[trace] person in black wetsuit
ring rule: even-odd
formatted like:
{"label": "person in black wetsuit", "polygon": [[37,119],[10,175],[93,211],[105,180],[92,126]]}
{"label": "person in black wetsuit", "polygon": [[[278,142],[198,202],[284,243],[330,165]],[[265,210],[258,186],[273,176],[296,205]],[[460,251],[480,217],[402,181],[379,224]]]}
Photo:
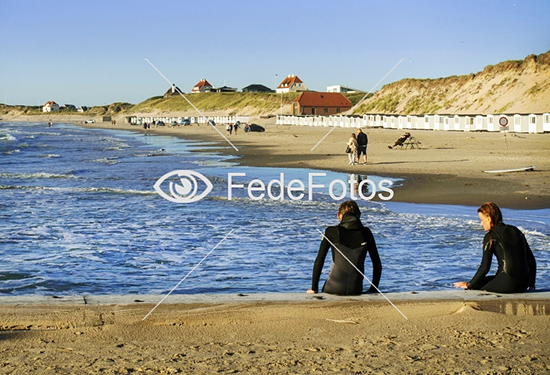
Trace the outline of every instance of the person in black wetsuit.
{"label": "person in black wetsuit", "polygon": [[[453,285],[458,288],[478,290],[500,293],[519,293],[535,289],[536,262],[532,252],[523,234],[518,228],[503,223],[501,212],[497,205],[491,202],[486,202],[478,210],[479,217],[484,228],[487,232],[483,240],[483,255],[481,264],[470,282],[458,282]],[[493,254],[497,257],[498,269],[494,276],[486,276],[490,268]]]}
{"label": "person in black wetsuit", "polygon": [[[363,274],[365,260],[368,252],[373,265],[373,275],[372,282],[374,286],[378,287],[382,271],[382,267],[374,238],[369,228],[362,225],[360,218],[361,212],[355,201],[346,201],[341,204],[337,215],[341,223],[337,226],[330,226],[325,231],[313,269],[312,286],[307,293],[317,293],[320,276],[328,250],[332,247],[332,264],[328,278],[323,287],[322,292],[340,295],[358,295],[363,293],[363,276],[329,243],[332,242]],[[375,288],[371,286],[367,292],[375,292]]]}

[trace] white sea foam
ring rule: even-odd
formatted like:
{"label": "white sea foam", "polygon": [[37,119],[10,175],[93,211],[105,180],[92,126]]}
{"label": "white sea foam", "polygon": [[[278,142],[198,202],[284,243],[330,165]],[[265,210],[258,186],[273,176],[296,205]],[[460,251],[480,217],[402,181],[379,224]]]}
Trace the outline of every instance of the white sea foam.
{"label": "white sea foam", "polygon": [[43,172],[38,172],[36,173],[0,173],[0,178],[13,179],[40,179],[59,178],[64,179],[62,178],[68,179],[79,178],[71,174],[55,174]]}
{"label": "white sea foam", "polygon": [[42,154],[44,155],[40,155],[37,157],[46,158],[57,158],[62,157],[58,154]]}
{"label": "white sea foam", "polygon": [[16,142],[17,140],[17,138],[12,135],[8,133],[3,133],[5,134],[0,134],[0,141],[11,142]]}

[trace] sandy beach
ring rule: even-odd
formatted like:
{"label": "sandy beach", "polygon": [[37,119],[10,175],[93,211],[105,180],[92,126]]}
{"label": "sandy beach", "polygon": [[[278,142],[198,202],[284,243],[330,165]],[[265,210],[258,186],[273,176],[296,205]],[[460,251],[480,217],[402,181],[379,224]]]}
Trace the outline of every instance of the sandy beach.
{"label": "sandy beach", "polygon": [[[347,156],[344,152],[349,135],[356,129],[346,128],[335,128],[312,152],[311,149],[332,129],[322,127],[276,126],[273,120],[251,119],[252,122],[261,123],[267,130],[263,133],[245,133],[242,128],[237,135],[227,136],[239,151],[234,150],[214,128],[206,126],[164,127],[153,128],[148,132],[172,135],[187,139],[215,142],[219,147],[215,151],[234,156],[241,164],[254,166],[287,167],[328,170],[366,175],[376,175],[404,179],[403,186],[396,190],[393,200],[402,202],[464,205],[477,206],[486,201],[494,201],[502,207],[523,209],[550,208],[550,137],[546,134],[526,134],[411,130],[411,135],[421,142],[420,149],[388,149],[405,130],[383,129],[364,129],[369,138],[368,165],[348,165]],[[142,127],[126,124],[120,119],[116,125],[100,123],[82,125],[90,127],[125,129],[143,132]],[[525,167],[536,165],[535,171],[507,173],[487,173],[483,171]],[[223,124],[216,127],[227,137]]]}
{"label": "sandy beach", "polygon": [[[280,296],[258,300],[236,295],[229,302],[204,295],[200,302],[172,296],[146,320],[141,320],[161,297],[125,296],[121,302],[116,297],[98,302],[94,296],[67,298],[36,297],[25,300],[7,297],[0,298],[0,374],[167,374],[258,373],[281,374],[393,374],[397,373],[426,374],[540,374],[550,372],[548,291],[506,296],[471,291],[443,292],[436,296],[408,291],[408,297],[388,295],[406,316],[407,320],[380,296],[342,297],[319,295]],[[314,151],[310,151],[331,129],[324,128],[277,126],[265,119],[266,133],[240,133],[228,137],[238,150],[232,149],[213,128],[207,126],[167,127],[152,128],[150,132],[215,143],[214,151],[233,156],[243,165],[319,169],[405,179],[403,186],[395,189],[394,201],[469,205],[476,207],[488,199],[497,202],[501,207],[531,209],[550,207],[550,137],[546,134],[516,134],[462,132],[410,131],[421,143],[421,149],[388,149],[404,131],[384,129],[364,129],[369,136],[368,165],[348,165],[343,149],[353,129],[335,129]],[[145,131],[140,127],[124,124],[118,118],[117,125],[98,123],[79,126]],[[522,167],[536,164],[535,171],[490,174],[486,170]]]}
{"label": "sandy beach", "polygon": [[[132,304],[108,304],[109,298],[99,304],[91,297],[86,305],[81,302],[52,300],[47,304],[40,300],[34,303],[0,303],[0,372],[6,374],[38,373],[43,374],[211,374],[215,373],[270,374],[396,374],[540,374],[550,372],[550,367],[548,293],[531,293],[526,301],[520,295],[502,296],[472,291],[408,295],[388,295],[409,320],[404,319],[392,306],[376,296],[346,297],[323,296],[313,297],[290,295],[271,300],[236,302],[237,297],[245,300],[254,296],[234,297],[232,301],[180,303],[164,303],[143,322],[143,317],[154,306],[137,296],[127,296],[126,301],[134,299]],[[180,301],[193,296],[172,296]],[[110,297],[112,303],[118,297]]]}

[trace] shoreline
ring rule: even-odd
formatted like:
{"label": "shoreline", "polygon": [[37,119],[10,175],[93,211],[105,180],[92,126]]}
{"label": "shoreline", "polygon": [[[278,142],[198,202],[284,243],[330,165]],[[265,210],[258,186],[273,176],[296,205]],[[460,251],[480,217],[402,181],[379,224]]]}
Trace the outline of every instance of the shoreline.
{"label": "shoreline", "polygon": [[[319,127],[278,126],[265,119],[251,118],[251,122],[259,123],[267,129],[265,133],[245,133],[242,128],[237,135],[227,136],[223,124],[218,125],[217,129],[235,144],[239,151],[234,150],[216,131],[207,125],[151,128],[148,132],[139,126],[123,123],[122,118],[117,118],[117,124],[105,123],[86,124],[77,122],[75,118],[62,118],[61,121],[88,128],[112,129],[172,136],[193,141],[208,142],[214,144],[208,150],[232,157],[235,162],[244,166],[297,168],[359,174],[364,176],[373,175],[403,179],[402,185],[395,189],[392,201],[410,203],[459,205],[477,207],[487,201],[493,201],[503,208],[522,209],[539,209],[550,208],[550,136],[546,134],[509,134],[497,133],[411,130],[412,135],[421,142],[421,148],[412,150],[402,149],[389,150],[387,146],[402,134],[403,130],[372,128],[363,129],[369,137],[368,165],[347,165],[347,156],[343,150],[353,128],[336,128],[312,153],[311,148],[328,133],[329,128]],[[486,173],[482,171],[530,166],[536,165],[535,171],[504,173]],[[29,117],[19,117],[8,121],[30,121]],[[33,120],[42,121],[44,116],[40,117]]]}
{"label": "shoreline", "polygon": [[[341,302],[379,304],[384,305],[388,303],[384,296],[394,303],[427,303],[446,302],[475,303],[488,307],[482,310],[514,315],[550,315],[550,289],[544,289],[519,293],[501,293],[485,292],[481,290],[466,290],[455,288],[446,290],[430,291],[407,291],[379,293],[364,293],[360,295],[342,296],[319,292],[315,294],[293,292],[289,293],[281,292],[247,293],[170,294],[158,307],[167,305],[224,304],[290,303],[328,303]],[[54,306],[71,308],[102,306],[141,306],[145,309],[150,309],[164,298],[166,294],[78,295],[56,296],[36,295],[0,296],[0,309],[10,306],[24,307],[43,306]],[[523,303],[527,305],[540,305],[540,307],[530,311],[513,309],[506,305],[510,303]],[[499,311],[493,311],[496,306],[502,307]]]}
{"label": "shoreline", "polygon": [[[372,174],[386,177],[403,179],[402,186],[394,190],[395,194],[391,201],[410,203],[461,205],[477,207],[487,201],[495,201],[501,208],[524,209],[537,209],[550,208],[550,136],[543,134],[528,134],[510,137],[509,143],[521,144],[521,148],[503,162],[502,134],[424,131],[419,129],[412,134],[422,141],[421,150],[388,150],[387,145],[392,143],[401,134],[402,130],[380,129],[364,129],[369,136],[369,164],[348,166],[347,157],[340,149],[344,149],[347,136],[356,129],[338,128],[312,153],[308,150],[328,132],[329,128],[291,127],[263,123],[266,133],[245,133],[241,130],[238,135],[228,137],[239,150],[235,151],[217,132],[204,126],[152,128],[149,133],[173,136],[183,139],[213,143],[215,147],[208,150],[234,157],[234,161],[242,165],[258,167],[276,167],[327,170],[343,173]],[[82,127],[127,130],[145,133],[140,127],[127,124],[113,125],[93,124],[75,124]],[[482,171],[533,164],[537,166],[534,171],[496,174],[486,173]],[[491,156],[491,161],[484,161],[484,154],[475,148],[487,146],[486,139],[491,142],[488,152]],[[467,144],[470,139],[472,144],[467,146],[466,157],[460,150],[461,144]],[[527,138],[532,138],[534,142],[520,142]],[[217,129],[227,136],[221,125]],[[539,155],[536,160],[529,155]],[[447,168],[446,163],[457,169]],[[458,144],[452,147],[453,139]],[[521,156],[524,151],[530,154]]]}

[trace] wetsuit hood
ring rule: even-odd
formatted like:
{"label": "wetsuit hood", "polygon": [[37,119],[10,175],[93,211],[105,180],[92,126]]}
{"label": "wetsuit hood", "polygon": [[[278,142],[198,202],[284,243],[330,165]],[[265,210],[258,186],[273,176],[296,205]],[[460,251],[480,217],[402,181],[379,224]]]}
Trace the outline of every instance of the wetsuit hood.
{"label": "wetsuit hood", "polygon": [[344,228],[348,230],[357,230],[363,228],[363,226],[359,218],[357,218],[353,213],[347,212],[343,217],[339,225]]}

